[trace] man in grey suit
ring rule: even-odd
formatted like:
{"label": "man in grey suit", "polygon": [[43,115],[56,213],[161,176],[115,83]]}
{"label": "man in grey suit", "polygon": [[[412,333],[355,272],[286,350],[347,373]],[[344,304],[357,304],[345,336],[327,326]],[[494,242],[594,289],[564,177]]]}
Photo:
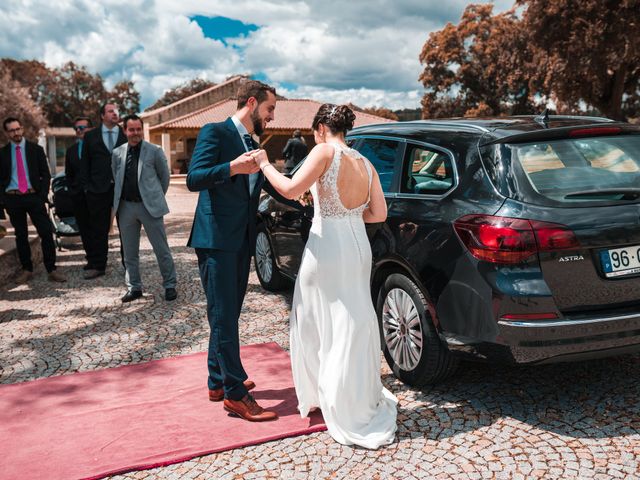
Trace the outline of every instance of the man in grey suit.
{"label": "man in grey suit", "polygon": [[177,299],[175,266],[167,240],[163,218],[169,211],[165,196],[169,186],[169,172],[166,158],[162,149],[143,140],[143,120],[136,115],[129,115],[123,119],[124,129],[128,142],[113,150],[112,157],[112,169],[114,181],[114,198],[113,207],[117,217],[123,250],[126,273],[125,278],[128,289],[121,302],[129,302],[142,297],[142,285],[139,269],[140,228],[143,226],[155,253],[162,276],[165,290],[165,300],[169,301]]}

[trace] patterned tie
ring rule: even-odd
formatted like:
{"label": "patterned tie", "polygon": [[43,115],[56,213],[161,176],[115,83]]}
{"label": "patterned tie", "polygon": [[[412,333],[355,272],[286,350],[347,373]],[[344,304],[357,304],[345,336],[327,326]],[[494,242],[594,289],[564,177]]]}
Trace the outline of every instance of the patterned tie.
{"label": "patterned tie", "polygon": [[[252,173],[254,174],[249,174],[248,178],[249,194],[252,195],[258,175],[258,173]],[[254,150],[254,146],[252,138],[250,134],[244,134],[243,139],[248,151]]]}
{"label": "patterned tie", "polygon": [[112,152],[114,147],[113,136],[112,137],[113,132],[111,130],[107,130],[107,133],[108,145],[107,145],[109,152]]}
{"label": "patterned tie", "polygon": [[15,155],[16,157],[17,177],[18,183],[18,190],[22,193],[26,193],[28,189],[28,186],[24,164],[20,145],[16,145]]}
{"label": "patterned tie", "polygon": [[251,135],[247,134],[243,134],[243,139],[247,148],[248,151],[250,151],[254,149],[253,143]]}

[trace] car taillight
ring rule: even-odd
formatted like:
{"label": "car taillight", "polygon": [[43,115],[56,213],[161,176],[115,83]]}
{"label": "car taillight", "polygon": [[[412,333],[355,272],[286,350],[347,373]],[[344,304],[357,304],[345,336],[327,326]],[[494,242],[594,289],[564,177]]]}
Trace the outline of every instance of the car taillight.
{"label": "car taillight", "polygon": [[623,130],[619,127],[593,127],[591,128],[584,128],[574,129],[569,132],[569,136],[574,138],[579,137],[597,136],[606,135],[611,135],[620,134]]}
{"label": "car taillight", "polygon": [[572,231],[566,226],[552,223],[505,217],[486,215],[466,215],[454,221],[454,228],[459,238],[472,255],[481,260],[494,263],[513,264],[519,263],[540,251],[546,251],[567,249],[580,247],[577,239]]}
{"label": "car taillight", "polygon": [[573,231],[566,226],[557,224],[532,220],[530,223],[534,231],[537,241],[539,251],[552,251],[579,248],[579,243]]}

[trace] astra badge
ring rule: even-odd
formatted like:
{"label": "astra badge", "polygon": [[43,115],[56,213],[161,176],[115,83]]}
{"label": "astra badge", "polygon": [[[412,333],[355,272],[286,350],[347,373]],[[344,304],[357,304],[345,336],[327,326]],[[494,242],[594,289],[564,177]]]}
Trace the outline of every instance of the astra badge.
{"label": "astra badge", "polygon": [[577,261],[584,260],[584,256],[580,255],[575,255],[571,256],[567,256],[561,257],[559,258],[559,262],[572,262]]}

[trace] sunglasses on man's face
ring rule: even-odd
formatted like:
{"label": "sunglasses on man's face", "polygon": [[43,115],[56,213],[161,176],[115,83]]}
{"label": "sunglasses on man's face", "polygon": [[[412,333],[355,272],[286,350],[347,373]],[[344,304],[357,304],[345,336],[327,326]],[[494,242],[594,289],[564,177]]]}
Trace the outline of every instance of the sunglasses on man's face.
{"label": "sunglasses on man's face", "polygon": [[87,126],[76,126],[73,128],[77,131],[82,131],[88,128]]}

